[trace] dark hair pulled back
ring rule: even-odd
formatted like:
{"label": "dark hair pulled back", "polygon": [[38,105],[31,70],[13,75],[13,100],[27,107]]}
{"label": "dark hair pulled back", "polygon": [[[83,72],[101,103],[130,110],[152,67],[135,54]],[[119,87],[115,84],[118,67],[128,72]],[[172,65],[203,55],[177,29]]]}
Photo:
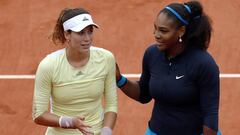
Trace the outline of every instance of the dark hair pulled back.
{"label": "dark hair pulled back", "polygon": [[66,39],[64,35],[63,23],[71,18],[81,14],[88,14],[90,13],[86,10],[82,8],[76,8],[72,9],[68,8],[64,8],[66,9],[63,9],[60,13],[55,26],[54,29],[53,34],[52,32],[52,37],[51,37],[54,44],[59,44],[57,43],[64,44],[66,41]]}
{"label": "dark hair pulled back", "polygon": [[[212,28],[211,23],[211,19],[203,12],[203,8],[200,2],[196,1],[190,1],[182,4],[180,3],[173,3],[168,5],[167,7],[169,7],[176,11],[188,24],[187,25],[185,24],[180,20],[171,12],[167,9],[165,8],[159,12],[161,13],[165,13],[170,17],[175,20],[177,27],[178,28],[185,25],[186,29],[185,33],[182,38],[184,44],[188,47],[192,46],[205,50],[209,47],[209,45],[211,37]],[[191,12],[186,8],[189,7],[189,8]]]}

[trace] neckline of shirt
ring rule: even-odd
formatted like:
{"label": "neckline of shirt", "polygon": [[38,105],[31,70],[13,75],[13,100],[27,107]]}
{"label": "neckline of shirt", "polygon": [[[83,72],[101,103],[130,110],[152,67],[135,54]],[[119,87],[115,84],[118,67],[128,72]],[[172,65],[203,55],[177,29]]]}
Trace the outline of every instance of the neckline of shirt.
{"label": "neckline of shirt", "polygon": [[66,51],[66,49],[64,49],[64,59],[69,67],[73,70],[83,71],[83,70],[87,68],[85,67],[88,67],[92,61],[92,52],[90,48],[89,52],[90,50],[90,54],[88,62],[83,66],[79,67],[75,67],[70,64],[67,58]]}

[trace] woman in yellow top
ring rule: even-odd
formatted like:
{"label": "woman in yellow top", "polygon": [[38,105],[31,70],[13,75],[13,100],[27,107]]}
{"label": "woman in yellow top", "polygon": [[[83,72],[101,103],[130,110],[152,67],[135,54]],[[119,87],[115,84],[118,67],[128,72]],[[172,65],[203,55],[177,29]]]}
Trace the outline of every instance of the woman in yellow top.
{"label": "woman in yellow top", "polygon": [[33,103],[33,116],[34,122],[41,125],[48,126],[46,133],[46,135],[111,135],[117,116],[117,101],[115,71],[115,59],[111,52],[101,48],[92,47],[93,33],[93,29],[94,27],[98,28],[98,25],[94,23],[89,12],[81,8],[76,8],[74,9],[66,9],[62,10],[56,24],[52,38],[53,42],[56,44],[60,43],[66,45],[65,48],[54,52],[46,56],[40,63],[36,73]]}

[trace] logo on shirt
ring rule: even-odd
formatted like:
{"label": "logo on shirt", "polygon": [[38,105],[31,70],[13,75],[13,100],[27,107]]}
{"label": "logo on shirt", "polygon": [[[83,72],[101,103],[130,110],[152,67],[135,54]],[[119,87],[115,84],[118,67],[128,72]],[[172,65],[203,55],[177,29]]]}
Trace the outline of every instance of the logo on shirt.
{"label": "logo on shirt", "polygon": [[78,72],[77,72],[76,76],[82,75],[84,74],[80,71]]}
{"label": "logo on shirt", "polygon": [[176,78],[177,80],[183,78],[185,76],[183,75],[179,76],[176,76]]}

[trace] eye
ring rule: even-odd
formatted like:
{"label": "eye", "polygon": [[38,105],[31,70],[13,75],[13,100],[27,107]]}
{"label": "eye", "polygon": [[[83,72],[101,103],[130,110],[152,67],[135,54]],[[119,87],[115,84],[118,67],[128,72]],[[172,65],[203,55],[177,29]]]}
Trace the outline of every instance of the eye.
{"label": "eye", "polygon": [[157,27],[154,23],[154,32],[156,32],[156,31],[164,34],[169,32],[169,30],[164,27]]}
{"label": "eye", "polygon": [[80,31],[79,33],[78,31],[78,35],[84,35],[84,31]]}
{"label": "eye", "polygon": [[78,35],[82,36],[86,34],[89,35],[93,34],[92,33],[92,31],[80,31],[82,32],[78,32]]}
{"label": "eye", "polygon": [[166,30],[160,30],[160,32],[165,33],[169,32]]}
{"label": "eye", "polygon": [[91,30],[87,31],[88,34],[92,34],[93,33],[93,29],[89,29]]}
{"label": "eye", "polygon": [[79,32],[78,31],[78,35],[82,35],[81,36],[85,34],[91,35],[93,33],[93,29],[86,29],[88,30],[83,30]]}
{"label": "eye", "polygon": [[159,30],[158,31],[162,33],[164,33],[164,34],[169,32],[170,31],[164,28],[159,28]]}

